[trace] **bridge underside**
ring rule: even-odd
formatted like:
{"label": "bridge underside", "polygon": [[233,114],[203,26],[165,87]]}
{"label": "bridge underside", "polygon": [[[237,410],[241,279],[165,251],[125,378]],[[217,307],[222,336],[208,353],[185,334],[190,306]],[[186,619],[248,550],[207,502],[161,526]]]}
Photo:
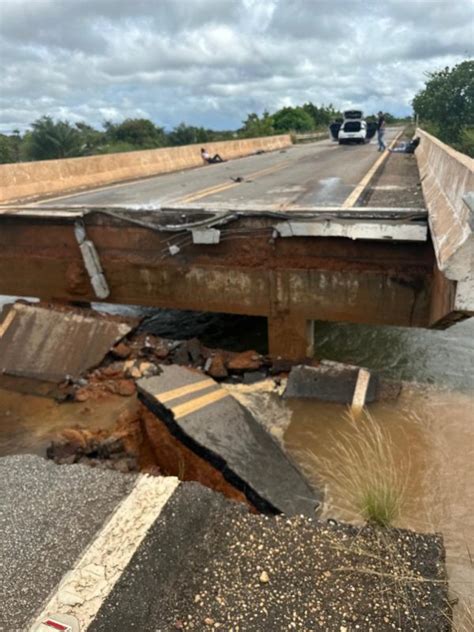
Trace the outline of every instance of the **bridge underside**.
{"label": "bridge underside", "polygon": [[[109,291],[105,302],[263,316],[268,318],[269,353],[299,359],[311,352],[311,320],[321,320],[390,325],[427,327],[452,317],[454,285],[438,272],[431,241],[392,241],[313,236],[281,237],[275,229],[275,219],[264,214],[235,217],[224,226],[214,223],[219,233],[218,243],[194,243],[197,235],[176,228],[182,217],[176,212],[141,212],[126,217],[100,212],[81,213],[72,210],[42,215],[11,213],[1,217],[0,246],[0,294],[34,296],[46,300],[75,301],[97,301],[75,234],[74,225],[79,217],[97,251]],[[163,217],[174,230],[164,230]],[[195,217],[202,223],[203,214]]]}

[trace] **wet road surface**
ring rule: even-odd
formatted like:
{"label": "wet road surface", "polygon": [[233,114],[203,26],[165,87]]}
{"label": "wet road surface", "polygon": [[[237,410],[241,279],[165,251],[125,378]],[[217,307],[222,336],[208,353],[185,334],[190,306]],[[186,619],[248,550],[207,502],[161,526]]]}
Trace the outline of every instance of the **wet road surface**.
{"label": "wet road surface", "polygon": [[[239,205],[256,204],[279,208],[292,204],[303,206],[326,206],[341,205],[379,157],[374,141],[365,145],[353,145],[341,146],[329,139],[315,143],[292,146],[284,150],[246,157],[220,164],[204,166],[196,169],[158,176],[139,181],[115,185],[79,194],[59,197],[42,203],[47,206],[88,205],[105,205],[146,207],[153,208],[169,204],[214,203]],[[389,144],[400,130],[389,128],[386,135]],[[242,178],[243,182],[234,182],[234,178]]]}

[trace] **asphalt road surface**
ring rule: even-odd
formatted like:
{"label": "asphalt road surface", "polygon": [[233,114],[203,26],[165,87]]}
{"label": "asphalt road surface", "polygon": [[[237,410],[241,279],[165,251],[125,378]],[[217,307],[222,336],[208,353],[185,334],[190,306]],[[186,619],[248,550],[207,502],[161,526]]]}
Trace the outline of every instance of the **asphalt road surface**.
{"label": "asphalt road surface", "polygon": [[[331,632],[354,629],[388,632],[411,630],[444,632],[450,629],[445,607],[447,594],[441,537],[434,535],[421,535],[402,530],[386,531],[380,537],[379,530],[320,522],[302,517],[270,517],[249,513],[244,505],[226,500],[223,496],[194,483],[180,483],[172,477],[132,476],[77,465],[59,466],[38,457],[25,455],[0,459],[0,631],[5,632],[32,632],[41,623],[66,616],[77,618],[80,632],[171,632],[184,629],[196,632],[210,629],[249,632],[308,630]],[[410,590],[401,593],[393,574],[408,578]],[[45,625],[43,631],[69,628]],[[356,567],[366,567],[366,573],[356,574]]]}
{"label": "asphalt road surface", "polygon": [[[237,205],[255,204],[273,208],[284,208],[292,203],[301,206],[337,206],[343,204],[348,197],[379,157],[376,140],[364,145],[340,145],[328,139],[319,142],[292,146],[284,150],[249,156],[220,164],[208,165],[194,169],[153,177],[138,181],[109,186],[79,194],[57,197],[42,203],[49,205],[107,205],[155,208],[169,204],[186,204],[207,202]],[[391,142],[399,131],[395,128],[388,128],[386,135],[386,143]],[[234,182],[235,178],[241,178],[242,182]]]}

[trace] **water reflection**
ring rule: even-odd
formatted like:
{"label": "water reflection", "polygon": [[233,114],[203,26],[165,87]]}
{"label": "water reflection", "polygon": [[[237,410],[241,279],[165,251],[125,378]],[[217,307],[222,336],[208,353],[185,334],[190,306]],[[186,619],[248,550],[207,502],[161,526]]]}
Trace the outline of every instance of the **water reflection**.
{"label": "water reflection", "polygon": [[330,359],[362,365],[378,371],[391,378],[436,384],[441,386],[470,391],[474,391],[474,319],[469,319],[443,331],[409,328],[373,326],[322,322],[315,323],[315,330],[318,356]]}

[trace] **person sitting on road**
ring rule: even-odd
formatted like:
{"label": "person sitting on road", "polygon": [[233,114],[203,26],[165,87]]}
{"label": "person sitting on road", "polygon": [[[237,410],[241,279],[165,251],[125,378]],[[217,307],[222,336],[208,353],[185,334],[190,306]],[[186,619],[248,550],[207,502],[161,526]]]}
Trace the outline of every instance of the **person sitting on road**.
{"label": "person sitting on road", "polygon": [[388,148],[391,153],[402,153],[413,154],[418,146],[421,138],[417,137],[413,139],[408,143],[401,143],[396,147],[392,149]]}
{"label": "person sitting on road", "polygon": [[224,162],[224,161],[220,156],[219,154],[215,154],[212,158],[205,148],[201,148],[201,156],[204,161],[208,164],[211,164],[220,162]]}

